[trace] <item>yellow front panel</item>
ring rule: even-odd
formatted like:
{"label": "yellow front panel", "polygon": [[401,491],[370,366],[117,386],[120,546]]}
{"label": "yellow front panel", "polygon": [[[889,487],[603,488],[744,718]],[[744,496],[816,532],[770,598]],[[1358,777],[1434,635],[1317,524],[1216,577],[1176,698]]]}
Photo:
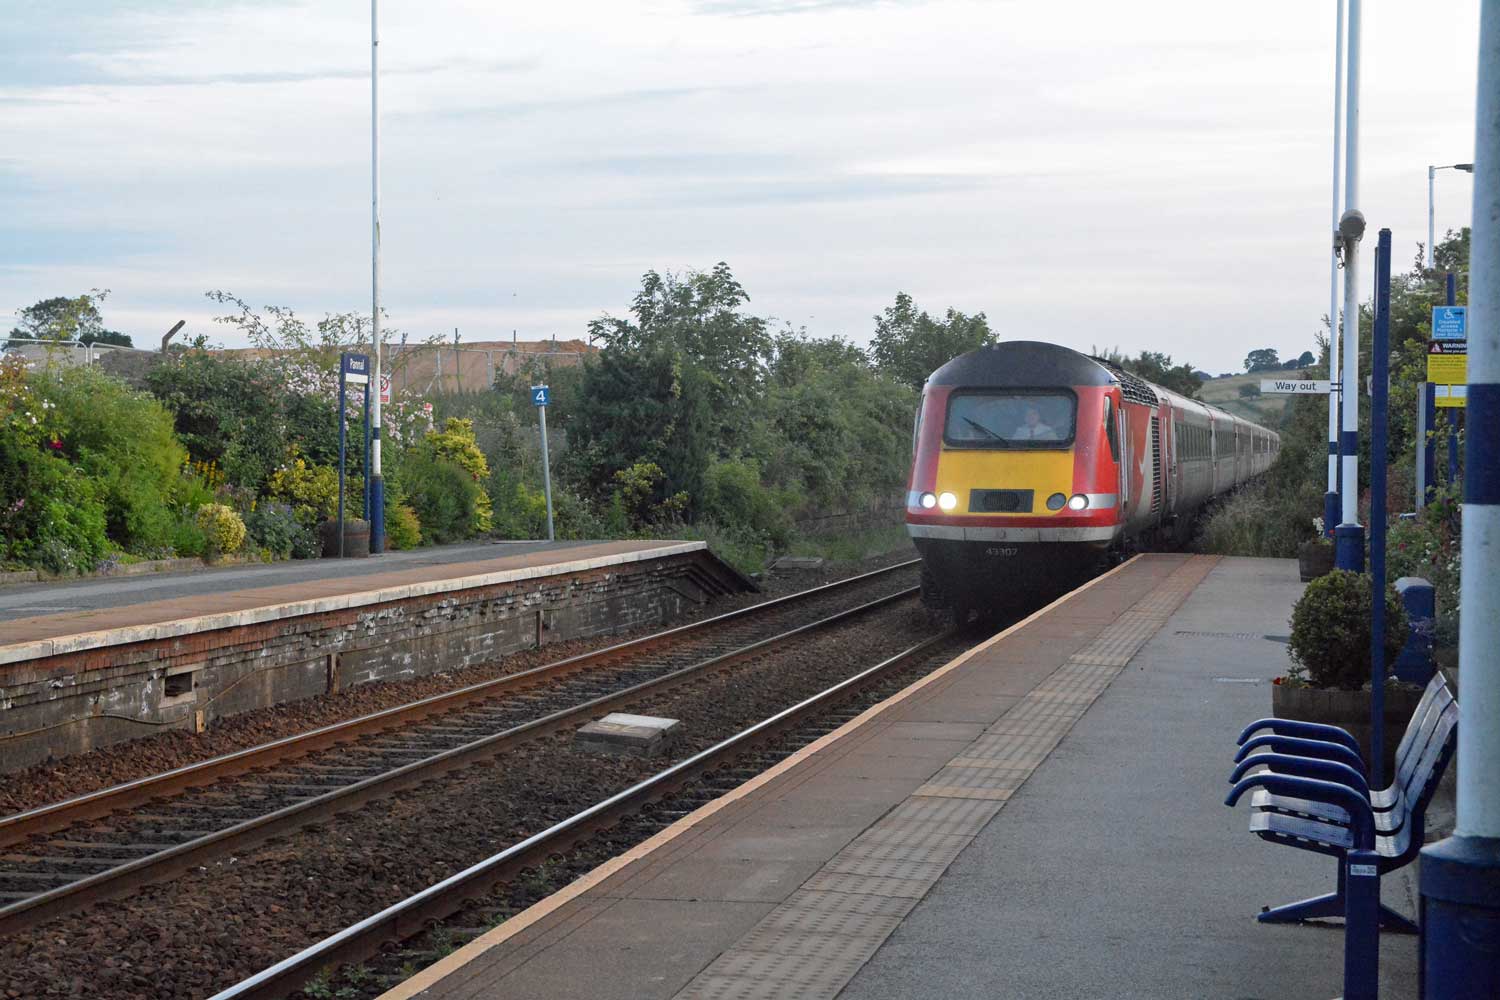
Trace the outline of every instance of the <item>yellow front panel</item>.
{"label": "yellow front panel", "polygon": [[969,491],[975,489],[1034,490],[1033,509],[1030,513],[1001,514],[986,512],[981,516],[1034,516],[1058,513],[1045,509],[1046,498],[1054,493],[1072,494],[1074,459],[1073,451],[1010,451],[975,449],[950,449],[945,447],[939,456],[936,492],[950,491],[959,498],[958,506],[951,514],[969,514]]}

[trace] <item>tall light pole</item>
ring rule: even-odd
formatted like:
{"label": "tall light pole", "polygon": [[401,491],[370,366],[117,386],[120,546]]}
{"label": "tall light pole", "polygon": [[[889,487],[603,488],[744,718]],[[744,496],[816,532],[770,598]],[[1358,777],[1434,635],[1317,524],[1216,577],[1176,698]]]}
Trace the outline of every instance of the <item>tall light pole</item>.
{"label": "tall light pole", "polygon": [[1359,326],[1359,297],[1358,247],[1365,228],[1365,219],[1358,209],[1358,142],[1360,66],[1360,39],[1362,0],[1348,0],[1348,58],[1346,92],[1345,210],[1338,223],[1343,245],[1344,286],[1343,363],[1342,384],[1346,390],[1342,408],[1342,427],[1339,445],[1342,466],[1341,521],[1335,532],[1335,555],[1338,568],[1362,572],[1364,564],[1363,528],[1358,524],[1358,465],[1357,461]]}
{"label": "tall light pole", "polygon": [[1331,212],[1332,244],[1330,258],[1330,294],[1329,393],[1327,489],[1324,507],[1324,531],[1330,538],[1340,520],[1339,477],[1339,411],[1341,394],[1340,359],[1340,330],[1338,300],[1338,274],[1340,250],[1339,221],[1340,173],[1342,134],[1344,57],[1344,0],[1338,0],[1336,14],[1336,51],[1332,199]]}
{"label": "tall light pole", "polygon": [[[1459,700],[1457,812],[1454,836],[1423,849],[1420,873],[1422,900],[1422,968],[1427,997],[1437,1000],[1500,996],[1500,779],[1500,594],[1500,442],[1493,433],[1470,433],[1467,438],[1467,464],[1464,482],[1460,641],[1461,696]],[[1470,278],[1467,405],[1471,427],[1492,431],[1500,422],[1500,0],[1485,0],[1481,8]]]}
{"label": "tall light pole", "polygon": [[1435,238],[1435,213],[1434,184],[1436,170],[1447,169],[1454,169],[1466,172],[1473,173],[1474,163],[1457,163],[1443,166],[1428,165],[1429,196],[1428,215],[1428,237],[1426,259],[1427,270],[1432,270],[1435,266],[1434,248]]}
{"label": "tall light pole", "polygon": [[370,550],[373,555],[383,552],[384,540],[383,514],[384,502],[382,467],[382,411],[380,397],[382,363],[381,342],[380,271],[381,234],[380,223],[378,81],[378,0],[371,0],[371,111],[372,271],[373,391],[371,412],[372,440],[370,479]]}

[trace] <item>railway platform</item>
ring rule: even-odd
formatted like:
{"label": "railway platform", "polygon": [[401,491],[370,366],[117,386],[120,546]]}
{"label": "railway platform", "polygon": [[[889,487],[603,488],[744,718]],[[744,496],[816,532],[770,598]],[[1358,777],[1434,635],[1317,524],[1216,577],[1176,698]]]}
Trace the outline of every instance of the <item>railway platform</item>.
{"label": "railway platform", "polygon": [[[759,776],[383,994],[382,1000],[587,1000],[974,997],[1064,998],[1331,997],[1339,993],[1343,931],[1326,927],[1260,925],[1253,918],[1262,907],[1326,891],[1334,879],[1333,862],[1260,844],[1246,832],[1246,813],[1222,806],[1233,738],[1245,721],[1269,713],[1269,680],[1285,671],[1287,618],[1301,587],[1291,561],[1151,554],[1138,557],[978,646]],[[1416,996],[1416,938],[1382,934],[1382,996]],[[1416,907],[1415,873],[1407,869],[1384,879],[1384,902],[1409,916]]]}
{"label": "railway platform", "polygon": [[749,588],[750,583],[711,554],[703,542],[612,541],[606,542],[506,543],[393,553],[375,559],[329,560],[113,580],[7,587],[0,595],[0,688],[7,695],[0,711],[0,772],[171,727],[201,729],[215,718],[360,684],[455,669],[524,648],[658,623],[714,597]]}

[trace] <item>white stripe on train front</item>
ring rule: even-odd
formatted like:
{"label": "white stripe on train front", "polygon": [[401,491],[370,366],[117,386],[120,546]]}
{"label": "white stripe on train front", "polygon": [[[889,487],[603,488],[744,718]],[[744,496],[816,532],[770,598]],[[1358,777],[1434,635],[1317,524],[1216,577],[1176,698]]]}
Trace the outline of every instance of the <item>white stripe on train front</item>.
{"label": "white stripe on train front", "polygon": [[1030,527],[972,527],[945,525],[925,525],[907,524],[910,537],[919,537],[980,542],[1007,541],[1018,542],[1111,542],[1122,530],[1119,526],[1042,528]]}

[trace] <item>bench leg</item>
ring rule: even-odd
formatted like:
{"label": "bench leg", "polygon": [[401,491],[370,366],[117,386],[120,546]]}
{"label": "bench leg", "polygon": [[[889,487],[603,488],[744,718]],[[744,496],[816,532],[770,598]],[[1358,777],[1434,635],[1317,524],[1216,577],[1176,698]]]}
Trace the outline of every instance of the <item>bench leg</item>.
{"label": "bench leg", "polygon": [[[1339,866],[1338,884],[1335,892],[1271,908],[1264,908],[1257,917],[1258,921],[1268,923],[1292,923],[1321,918],[1342,918],[1345,914],[1346,901],[1344,865]],[[1398,933],[1417,934],[1419,929],[1416,923],[1382,904],[1379,908],[1378,922],[1381,929]]]}
{"label": "bench leg", "polygon": [[1266,923],[1291,923],[1320,918],[1343,917],[1345,912],[1345,900],[1343,890],[1272,908],[1265,908],[1257,917],[1258,921]]}

